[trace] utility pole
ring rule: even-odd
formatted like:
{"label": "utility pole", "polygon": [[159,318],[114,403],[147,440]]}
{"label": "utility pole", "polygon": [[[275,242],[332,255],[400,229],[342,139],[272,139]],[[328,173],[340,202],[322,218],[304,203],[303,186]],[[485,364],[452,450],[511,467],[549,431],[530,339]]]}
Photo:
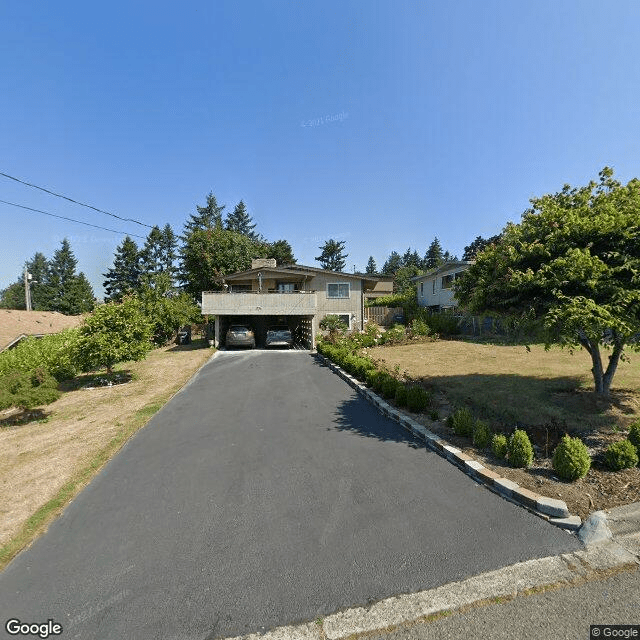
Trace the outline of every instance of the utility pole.
{"label": "utility pole", "polygon": [[27,267],[25,267],[24,276],[25,291],[25,295],[26,311],[32,311],[31,298],[30,283],[32,275],[28,273]]}

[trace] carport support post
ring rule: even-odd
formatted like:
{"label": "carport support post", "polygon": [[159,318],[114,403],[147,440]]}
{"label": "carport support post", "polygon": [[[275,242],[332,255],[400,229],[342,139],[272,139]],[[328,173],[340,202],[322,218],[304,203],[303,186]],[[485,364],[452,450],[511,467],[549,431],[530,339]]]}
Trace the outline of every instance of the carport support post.
{"label": "carport support post", "polygon": [[311,317],[311,341],[310,350],[311,350],[315,349],[316,343],[316,336],[315,321],[315,317]]}
{"label": "carport support post", "polygon": [[215,317],[214,326],[214,345],[217,349],[219,346],[220,320],[218,316]]}

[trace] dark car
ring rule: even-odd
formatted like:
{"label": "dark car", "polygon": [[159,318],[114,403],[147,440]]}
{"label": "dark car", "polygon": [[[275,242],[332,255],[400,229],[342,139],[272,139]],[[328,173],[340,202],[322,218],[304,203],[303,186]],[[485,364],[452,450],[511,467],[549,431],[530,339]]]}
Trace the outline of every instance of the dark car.
{"label": "dark car", "polygon": [[252,329],[246,325],[233,325],[229,327],[226,336],[226,347],[246,347],[255,348],[256,344],[255,339],[255,335]]}
{"label": "dark car", "polygon": [[268,329],[266,337],[266,347],[275,346],[283,346],[290,348],[293,343],[293,338],[291,330],[287,326],[281,325],[273,326]]}

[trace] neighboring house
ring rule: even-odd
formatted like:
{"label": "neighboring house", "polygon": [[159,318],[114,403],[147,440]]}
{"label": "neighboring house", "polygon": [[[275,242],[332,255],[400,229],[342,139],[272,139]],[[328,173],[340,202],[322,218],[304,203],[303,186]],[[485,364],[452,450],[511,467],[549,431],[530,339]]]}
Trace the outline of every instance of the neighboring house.
{"label": "neighboring house", "polygon": [[419,306],[426,307],[434,311],[455,309],[458,305],[453,293],[453,284],[456,278],[472,265],[475,261],[456,261],[446,263],[435,269],[423,275],[417,276],[411,279],[417,284],[417,298]]}
{"label": "neighboring house", "polygon": [[29,336],[40,337],[47,334],[58,333],[64,329],[79,326],[83,320],[83,316],[66,316],[57,312],[48,312],[17,310],[0,310],[0,351],[15,347],[24,339]]}
{"label": "neighboring house", "polygon": [[288,324],[296,340],[311,347],[315,345],[315,337],[319,330],[319,323],[327,315],[334,314],[339,316],[350,329],[363,329],[363,312],[365,301],[369,296],[387,295],[392,292],[392,279],[357,273],[353,274],[331,271],[300,265],[277,266],[275,259],[253,259],[251,270],[225,275],[222,282],[225,292],[202,292],[202,315],[215,315],[215,341],[216,347],[224,337],[228,326],[232,323],[244,322],[251,325],[256,333],[258,343],[263,343],[267,328],[272,324]]}

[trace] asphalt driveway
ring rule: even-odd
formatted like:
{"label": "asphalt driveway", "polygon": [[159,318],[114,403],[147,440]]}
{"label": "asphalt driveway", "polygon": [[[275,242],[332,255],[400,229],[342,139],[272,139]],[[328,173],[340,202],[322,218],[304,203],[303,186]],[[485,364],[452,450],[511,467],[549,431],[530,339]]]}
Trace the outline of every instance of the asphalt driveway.
{"label": "asphalt driveway", "polygon": [[377,412],[348,385],[306,352],[250,352],[220,352],[105,468],[39,540],[21,554],[0,574],[0,622],[14,617],[26,622],[53,620],[63,625],[63,638],[101,639],[204,639],[245,633],[315,618],[348,606],[370,602],[396,594],[429,588],[526,559],[567,552],[580,547],[575,538],[484,489]]}

